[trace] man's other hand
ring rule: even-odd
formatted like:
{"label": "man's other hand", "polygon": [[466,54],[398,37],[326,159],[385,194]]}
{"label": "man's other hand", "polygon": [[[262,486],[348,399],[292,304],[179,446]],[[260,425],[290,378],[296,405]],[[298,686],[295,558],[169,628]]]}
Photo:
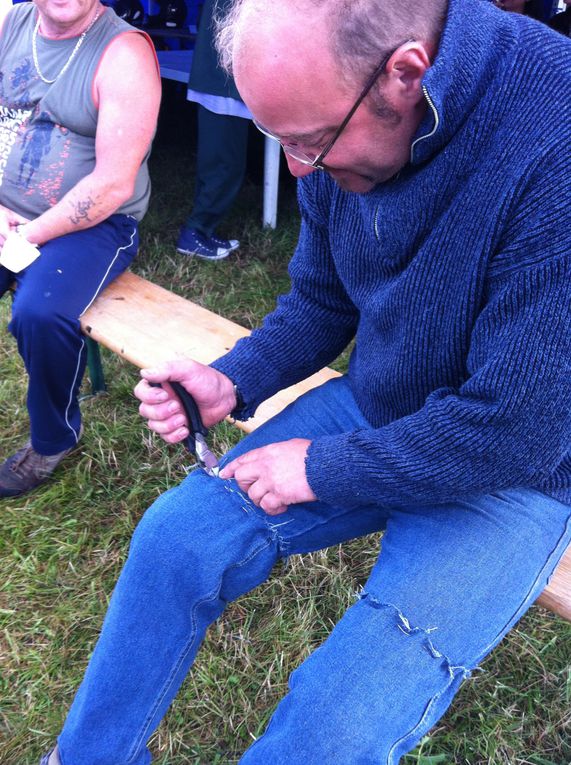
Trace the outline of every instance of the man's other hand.
{"label": "man's other hand", "polygon": [[[168,443],[177,443],[189,435],[188,425],[181,403],[167,381],[178,381],[193,397],[199,409],[204,424],[207,428],[220,421],[236,407],[236,400],[233,383],[225,375],[210,367],[189,359],[168,362],[149,369],[141,370],[142,379],[134,389],[135,396],[141,401],[139,412],[148,422],[149,428],[158,434]],[[162,387],[154,387],[150,383],[160,383]]]}
{"label": "man's other hand", "polygon": [[3,247],[6,237],[20,225],[27,223],[28,219],[3,206],[0,206],[0,249]]}
{"label": "man's other hand", "polygon": [[229,463],[220,471],[220,477],[225,479],[234,478],[240,487],[256,505],[260,507],[269,515],[277,515],[286,511],[289,505],[302,502],[309,502],[317,500],[306,479],[305,460],[311,441],[297,438],[268,445],[248,452]]}

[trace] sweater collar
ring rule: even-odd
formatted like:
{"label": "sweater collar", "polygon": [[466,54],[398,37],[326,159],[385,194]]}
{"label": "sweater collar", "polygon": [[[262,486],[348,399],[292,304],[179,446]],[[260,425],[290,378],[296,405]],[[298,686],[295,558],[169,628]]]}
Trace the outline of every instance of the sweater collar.
{"label": "sweater collar", "polygon": [[486,94],[490,83],[497,73],[497,61],[503,50],[511,44],[513,33],[505,31],[513,26],[507,22],[508,13],[501,13],[488,2],[481,0],[449,0],[447,16],[435,60],[423,77],[423,91],[429,107],[414,137],[411,147],[411,164],[418,165],[426,162],[448,143],[478,103]]}

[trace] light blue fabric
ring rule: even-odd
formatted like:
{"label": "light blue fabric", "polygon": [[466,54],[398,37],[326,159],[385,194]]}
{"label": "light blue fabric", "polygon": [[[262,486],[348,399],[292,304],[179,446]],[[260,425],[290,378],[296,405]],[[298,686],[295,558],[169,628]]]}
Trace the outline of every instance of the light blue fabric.
{"label": "light blue fabric", "polygon": [[[515,489],[438,504],[370,505],[353,509],[320,503],[292,506],[286,514],[271,518],[253,505],[231,482],[213,478],[198,470],[152,505],[135,532],[127,562],[116,587],[98,644],[58,742],[63,765],[145,765],[151,760],[145,745],[183,680],[209,624],[221,614],[226,604],[266,580],[276,561],[294,553],[303,553],[386,528],[380,558],[355,605],[348,610],[324,645],[292,675],[290,693],[279,706],[265,735],[243,756],[242,765],[377,765],[397,763],[400,756],[411,749],[445,711],[458,687],[540,593],[571,536],[571,508],[536,491]],[[312,438],[366,425],[345,378],[340,378],[310,393],[247,438],[230,455],[293,436]]]}

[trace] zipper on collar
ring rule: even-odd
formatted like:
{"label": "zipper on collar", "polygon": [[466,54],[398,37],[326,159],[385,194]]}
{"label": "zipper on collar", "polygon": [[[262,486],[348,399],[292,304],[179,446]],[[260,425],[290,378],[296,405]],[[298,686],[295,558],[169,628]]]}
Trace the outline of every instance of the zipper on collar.
{"label": "zipper on collar", "polygon": [[433,113],[435,122],[433,129],[427,134],[416,139],[411,146],[411,151],[410,158],[411,164],[414,160],[414,151],[417,144],[421,141],[430,137],[435,134],[439,126],[440,120],[438,112],[431,98],[425,85],[423,85],[422,88],[423,93]]}
{"label": "zipper on collar", "polygon": [[[431,98],[425,85],[423,85],[422,88],[423,93],[433,113],[435,123],[431,131],[427,134],[416,139],[411,146],[410,158],[411,164],[413,161],[414,149],[419,142],[430,137],[435,134],[439,126],[440,122],[439,114]],[[380,242],[380,236],[378,226],[378,221],[380,210],[380,204],[375,211],[374,220],[374,231],[378,242]]]}

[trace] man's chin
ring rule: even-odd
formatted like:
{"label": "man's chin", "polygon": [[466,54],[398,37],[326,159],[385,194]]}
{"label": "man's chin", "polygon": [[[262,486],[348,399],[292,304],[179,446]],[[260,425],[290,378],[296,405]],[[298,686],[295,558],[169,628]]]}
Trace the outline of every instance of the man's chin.
{"label": "man's chin", "polygon": [[335,170],[327,170],[328,173],[339,187],[344,191],[360,194],[366,194],[373,190],[378,184],[389,180],[392,175],[374,178],[373,177],[352,172],[347,172]]}

